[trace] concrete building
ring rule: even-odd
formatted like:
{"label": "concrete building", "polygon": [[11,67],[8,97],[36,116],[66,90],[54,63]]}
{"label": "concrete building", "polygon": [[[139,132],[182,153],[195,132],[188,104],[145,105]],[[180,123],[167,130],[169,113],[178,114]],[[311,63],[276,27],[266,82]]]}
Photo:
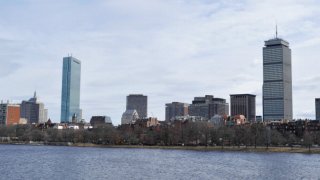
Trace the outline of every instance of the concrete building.
{"label": "concrete building", "polygon": [[81,61],[71,56],[68,56],[63,58],[63,66],[62,85],[61,106],[61,123],[71,123],[75,117],[77,122],[80,122],[82,118],[82,111],[80,108],[80,93],[81,71]]}
{"label": "concrete building", "polygon": [[122,125],[125,124],[134,124],[137,119],[139,119],[139,116],[136,110],[126,110],[123,114],[121,119],[121,123]]}
{"label": "concrete building", "polygon": [[147,110],[147,106],[148,102],[147,100],[147,96],[145,96],[141,94],[132,94],[127,96],[126,109],[127,110],[136,110],[140,118],[144,118],[148,117]]}
{"label": "concrete building", "polygon": [[263,119],[266,121],[292,120],[292,82],[291,59],[291,50],[287,41],[281,39],[276,36],[276,38],[265,41],[265,47],[263,47]]}
{"label": "concrete building", "polygon": [[90,124],[95,127],[103,125],[112,125],[112,122],[110,117],[108,116],[92,116],[91,121],[90,119]]}
{"label": "concrete building", "polygon": [[230,104],[226,103],[226,100],[221,98],[214,98],[214,96],[212,95],[206,95],[203,97],[195,97],[192,103],[189,107],[189,115],[192,116],[198,116],[203,117],[207,119],[211,119],[214,115],[221,115],[221,116],[230,114],[229,113],[229,105]]}
{"label": "concrete building", "polygon": [[316,120],[320,120],[320,98],[316,98],[315,101],[315,108],[316,116]]}
{"label": "concrete building", "polygon": [[166,104],[165,113],[165,120],[168,121],[169,121],[174,118],[178,116],[187,116],[188,114],[188,110],[189,104],[185,103],[177,102],[171,102],[173,103],[168,103]]}
{"label": "concrete building", "polygon": [[44,104],[43,103],[38,101],[38,98],[35,91],[33,98],[31,98],[27,101],[22,101],[21,105],[21,109],[20,114],[21,118],[22,118],[26,119],[28,123],[43,123],[47,121],[48,119],[47,115],[48,111],[48,110],[44,108]]}
{"label": "concrete building", "polygon": [[256,95],[248,94],[232,94],[234,95],[230,95],[230,102],[231,116],[242,115],[244,115],[249,122],[256,122]]}
{"label": "concrete building", "polygon": [[0,124],[5,125],[10,125],[19,124],[20,118],[20,105],[18,104],[10,104],[9,102],[5,103],[1,102],[0,107]]}

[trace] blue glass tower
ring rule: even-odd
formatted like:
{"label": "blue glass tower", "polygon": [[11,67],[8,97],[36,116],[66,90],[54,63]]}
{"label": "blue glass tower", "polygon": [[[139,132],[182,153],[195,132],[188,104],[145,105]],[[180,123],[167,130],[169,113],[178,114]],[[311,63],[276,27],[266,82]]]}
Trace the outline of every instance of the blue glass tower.
{"label": "blue glass tower", "polygon": [[79,122],[80,121],[82,117],[82,113],[80,107],[80,92],[81,70],[81,62],[77,59],[71,56],[67,57],[63,57],[63,66],[62,85],[61,106],[61,123]]}

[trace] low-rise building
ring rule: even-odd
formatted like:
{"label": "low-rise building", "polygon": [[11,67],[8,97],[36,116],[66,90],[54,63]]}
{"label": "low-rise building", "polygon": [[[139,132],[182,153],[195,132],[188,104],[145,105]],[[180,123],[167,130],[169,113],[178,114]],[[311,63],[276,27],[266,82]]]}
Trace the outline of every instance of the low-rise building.
{"label": "low-rise building", "polygon": [[91,121],[90,119],[90,124],[94,127],[106,125],[112,125],[112,122],[110,117],[108,116],[92,116]]}

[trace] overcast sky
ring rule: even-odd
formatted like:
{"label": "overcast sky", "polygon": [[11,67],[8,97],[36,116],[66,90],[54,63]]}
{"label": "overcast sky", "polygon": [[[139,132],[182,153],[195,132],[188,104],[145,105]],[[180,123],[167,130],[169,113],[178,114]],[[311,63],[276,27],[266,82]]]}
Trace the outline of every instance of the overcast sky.
{"label": "overcast sky", "polygon": [[278,25],[279,36],[289,41],[292,52],[294,118],[315,118],[314,97],[320,97],[320,57],[320,4],[318,0],[270,0],[266,1],[248,0],[109,0],[102,1],[90,0],[55,0],[49,1],[41,0],[0,0],[0,99],[16,102],[30,98],[36,90],[40,99],[49,110],[49,116],[55,123],[60,121],[61,84],[62,78],[62,58],[70,53],[82,61],[81,104],[84,118],[88,121],[92,115],[107,115],[111,117],[114,124],[119,124],[122,114],[125,110],[126,96],[131,93],[141,93],[148,96],[148,114],[164,120],[165,114],[165,103],[176,101],[191,103],[193,97],[209,94],[229,100],[229,95],[236,93],[252,93],[257,95],[257,115],[262,115],[262,49],[264,41],[274,37],[276,21]]}

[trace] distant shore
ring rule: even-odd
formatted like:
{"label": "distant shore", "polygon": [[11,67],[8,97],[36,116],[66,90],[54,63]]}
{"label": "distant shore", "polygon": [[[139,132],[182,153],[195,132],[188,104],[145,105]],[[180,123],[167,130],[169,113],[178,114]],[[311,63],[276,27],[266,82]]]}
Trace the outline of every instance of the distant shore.
{"label": "distant shore", "polygon": [[309,150],[308,148],[304,147],[273,147],[257,146],[256,148],[252,146],[245,147],[245,146],[217,146],[159,146],[137,145],[104,145],[89,143],[83,143],[61,142],[0,142],[0,144],[23,145],[36,145],[61,146],[82,147],[86,147],[109,148],[122,148],[145,149],[159,149],[178,150],[182,150],[205,151],[216,151],[225,152],[223,151],[230,152],[259,152],[282,153],[294,153],[315,154],[320,154],[320,147],[313,147]]}

